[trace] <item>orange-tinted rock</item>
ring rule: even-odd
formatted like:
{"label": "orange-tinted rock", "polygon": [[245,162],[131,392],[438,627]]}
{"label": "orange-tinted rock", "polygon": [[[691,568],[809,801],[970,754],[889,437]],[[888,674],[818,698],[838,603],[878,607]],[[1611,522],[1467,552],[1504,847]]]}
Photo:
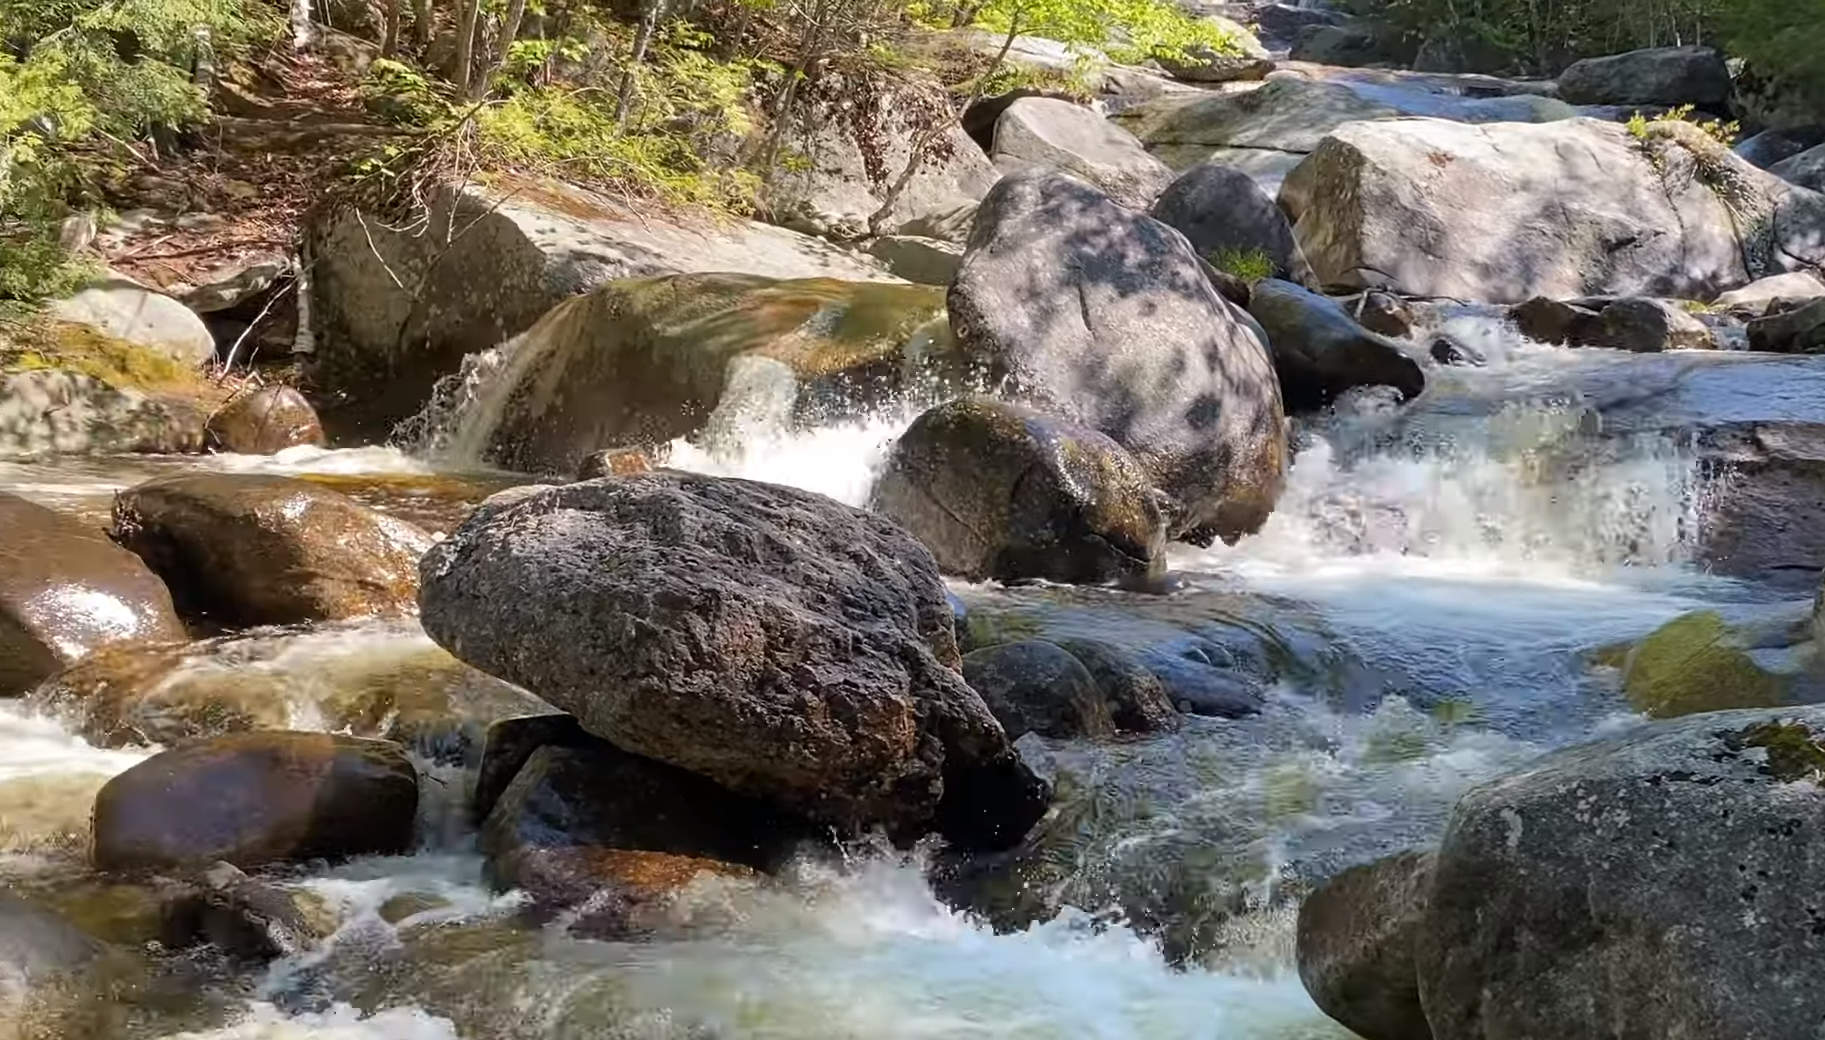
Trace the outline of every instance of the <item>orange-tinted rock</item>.
{"label": "orange-tinted rock", "polygon": [[325,436],[316,411],[298,390],[285,386],[271,386],[235,398],[210,418],[207,428],[209,443],[218,451],[267,456],[298,445],[324,445]]}
{"label": "orange-tinted rock", "polygon": [[108,541],[99,530],[15,495],[0,493],[0,697],[24,693],[48,676],[106,646],[140,640],[183,640],[186,636],[165,585],[138,559]]}
{"label": "orange-tinted rock", "polygon": [[266,475],[200,473],[157,479],[118,494],[114,505],[113,536],[140,556],[168,583],[181,612],[225,625],[287,624],[357,617],[405,615],[416,609],[419,559],[433,542],[421,529],[310,482]]}

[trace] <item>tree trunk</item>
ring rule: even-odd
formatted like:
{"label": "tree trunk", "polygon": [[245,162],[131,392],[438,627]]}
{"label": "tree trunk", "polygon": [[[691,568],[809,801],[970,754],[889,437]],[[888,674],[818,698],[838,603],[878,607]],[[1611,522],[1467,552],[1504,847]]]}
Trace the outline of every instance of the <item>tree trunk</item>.
{"label": "tree trunk", "polygon": [[[880,206],[868,219],[868,233],[877,236],[897,203],[924,162],[929,152],[950,127],[950,123],[938,122],[929,127],[915,139],[910,149],[906,165],[889,188]],[[986,85],[1003,66],[1020,29],[1020,13],[1017,9],[1010,21],[1009,28],[1001,47],[989,68],[978,77],[970,94],[963,103],[960,111],[965,112],[982,98]]]}
{"label": "tree trunk", "polygon": [[317,36],[316,28],[312,20],[311,0],[290,0],[290,27],[295,50],[306,50],[315,44]]}
{"label": "tree trunk", "polygon": [[637,27],[628,63],[618,89],[615,116],[616,125],[624,130],[632,101],[638,70],[643,63],[663,7],[663,0],[646,0],[640,21]]}
{"label": "tree trunk", "polygon": [[414,40],[421,55],[430,47],[434,33],[434,18],[431,0],[413,0],[413,10],[414,14],[413,31]]}
{"label": "tree trunk", "polygon": [[478,98],[486,95],[489,91],[493,77],[505,64],[510,46],[517,38],[528,0],[511,0],[494,47],[492,62],[479,72],[470,86],[469,96]]}
{"label": "tree trunk", "polygon": [[400,22],[401,17],[400,0],[384,0],[384,22],[381,55],[388,58],[394,57],[398,49]]}
{"label": "tree trunk", "polygon": [[455,51],[450,77],[461,96],[469,97],[480,0],[458,0],[460,5],[456,30]]}

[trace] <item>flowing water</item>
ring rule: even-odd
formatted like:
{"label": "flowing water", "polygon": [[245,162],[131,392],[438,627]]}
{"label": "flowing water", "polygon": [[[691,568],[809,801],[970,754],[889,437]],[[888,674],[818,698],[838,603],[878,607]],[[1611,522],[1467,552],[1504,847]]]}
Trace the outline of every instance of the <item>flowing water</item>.
{"label": "flowing water", "polygon": [[[461,812],[464,774],[430,761],[420,851],[285,877],[334,907],[341,927],[325,946],[252,974],[197,960],[144,959],[84,988],[8,987],[0,959],[0,1035],[229,1038],[745,1038],[791,1040],[1316,1040],[1348,1037],[1313,1008],[1292,970],[1293,915],[1305,886],[1345,865],[1435,838],[1455,797],[1478,781],[1630,718],[1613,680],[1590,656],[1698,605],[1745,613],[1786,608],[1778,594],[1704,573],[1689,562],[1692,533],[1714,491],[1685,437],[1626,417],[1629,397],[1667,376],[1660,361],[1536,347],[1478,318],[1458,318],[1454,332],[1490,359],[1486,369],[1435,369],[1428,396],[1404,411],[1368,395],[1304,430],[1287,494],[1264,531],[1234,547],[1174,550],[1185,589],[1165,598],[1056,588],[957,587],[976,627],[1120,639],[1244,677],[1263,697],[1262,713],[1239,721],[1193,717],[1181,733],[1095,745],[1024,738],[1021,751],[1059,783],[1059,805],[1025,857],[971,877],[944,871],[937,853],[857,849],[847,863],[810,862],[766,885],[720,882],[693,892],[689,924],[647,943],[584,942],[512,922],[515,898],[488,892]],[[481,466],[474,411],[496,398],[486,366],[471,366],[469,385],[433,423],[436,452],[295,450],[273,459],[115,459],[0,465],[0,486],[99,520],[114,488],[194,466],[308,475],[444,531],[477,499],[518,479]],[[80,868],[83,817],[96,786],[150,751],[91,749],[61,723],[0,702],[0,879],[107,922],[109,885]],[[182,666],[263,678],[292,699],[291,724],[327,728],[320,693],[388,674],[431,647],[410,622],[261,635]],[[750,430],[740,450],[674,443],[670,465],[788,483],[864,505],[873,471],[912,409],[808,430]],[[1825,401],[1792,388],[1825,373],[1812,367],[1769,376],[1802,409]],[[1751,407],[1740,400],[1701,398],[1678,407]]]}

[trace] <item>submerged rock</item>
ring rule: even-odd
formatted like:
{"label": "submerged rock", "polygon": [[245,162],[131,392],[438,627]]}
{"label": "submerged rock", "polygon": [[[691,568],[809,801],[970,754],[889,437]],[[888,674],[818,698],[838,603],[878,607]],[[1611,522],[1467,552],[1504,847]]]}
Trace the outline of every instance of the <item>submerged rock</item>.
{"label": "submerged rock", "polygon": [[983,360],[1004,389],[1044,409],[1107,434],[1139,460],[1154,484],[1181,506],[1169,534],[1199,540],[1234,539],[1263,523],[1282,489],[1286,462],[1286,429],[1277,380],[1267,351],[1241,314],[1212,288],[1184,236],[1151,218],[1132,213],[1087,184],[1054,172],[1034,171],[1005,177],[983,203],[960,274],[949,292],[949,314],[961,351]]}
{"label": "submerged rock", "polygon": [[1587,1037],[1622,1031],[1641,1036],[1805,1038],[1825,1016],[1825,983],[1813,969],[1825,956],[1815,880],[1825,875],[1824,708],[1709,713],[1647,726],[1551,755],[1529,768],[1475,788],[1459,800],[1438,851],[1432,893],[1421,924],[1416,956],[1421,996],[1434,1037],[1449,1040],[1494,1036]]}
{"label": "submerged rock", "polygon": [[1346,870],[1328,881],[1301,904],[1297,930],[1297,965],[1303,985],[1321,1010],[1365,1040],[1430,1040],[1432,1035],[1421,1004],[1415,957],[1434,866],[1433,853],[1410,851]]}
{"label": "submerged rock", "polygon": [[1692,46],[1643,49],[1615,55],[1585,59],[1572,64],[1558,78],[1559,95],[1568,103],[1586,105],[1645,105],[1674,106],[1690,104],[1715,111],[1730,99],[1731,77],[1722,55],[1712,48]]}
{"label": "submerged rock", "polygon": [[114,503],[113,538],[145,560],[170,585],[178,605],[187,614],[229,625],[281,624],[410,613],[417,592],[417,561],[432,541],[413,525],[367,508],[345,496],[311,482],[267,475],[198,473],[156,479],[120,493]]}
{"label": "submerged rock", "polygon": [[618,937],[652,929],[670,896],[698,876],[747,877],[778,866],[814,831],[808,824],[763,801],[734,794],[699,776],[624,752],[601,740],[573,746],[548,745],[535,750],[495,803],[483,825],[480,840],[492,881],[498,888],[524,891],[543,912],[582,907],[577,927],[593,935]]}
{"label": "submerged rock", "polygon": [[335,932],[339,921],[314,893],[301,888],[285,887],[250,877],[230,863],[221,862],[206,870],[193,883],[167,895],[161,907],[160,941],[168,950],[186,949],[199,944],[210,944],[234,959],[262,962],[304,954]]}
{"label": "submerged rock", "polygon": [[[962,680],[949,606],[931,554],[889,521],[800,490],[663,470],[653,474],[522,491],[487,503],[424,559],[423,623],[428,633],[462,659],[526,687],[626,750],[704,775],[737,792],[767,798],[841,828],[885,825],[899,835],[918,835],[961,806],[1007,793],[1010,779],[1025,792],[954,840],[1000,845],[1016,842],[1045,809],[1043,784],[1036,789],[986,705]],[[941,829],[963,826],[951,816]]]}
{"label": "submerged rock", "polygon": [[288,448],[303,445],[323,446],[326,440],[316,411],[298,390],[286,386],[271,386],[237,397],[209,419],[207,434],[211,445],[220,451],[254,455],[271,455]]}
{"label": "submerged rock", "polygon": [[1793,702],[1805,684],[1825,690],[1825,682],[1805,683],[1807,656],[1792,649],[1793,640],[1779,626],[1759,631],[1753,626],[1730,625],[1714,611],[1689,613],[1668,622],[1634,646],[1623,663],[1622,688],[1632,708],[1657,719],[1725,709],[1772,707]]}
{"label": "submerged rock", "polygon": [[991,156],[1003,170],[1017,170],[1035,166],[1061,171],[1086,181],[1129,209],[1145,209],[1173,179],[1172,170],[1151,155],[1133,135],[1090,109],[1066,101],[1040,97],[1018,99],[1005,110],[996,122]]}
{"label": "submerged rock", "polygon": [[1350,389],[1366,386],[1390,386],[1408,400],[1418,396],[1427,385],[1423,370],[1394,340],[1361,327],[1337,302],[1287,281],[1267,279],[1255,284],[1248,313],[1258,321],[1266,336],[1285,400],[1290,408],[1319,408]]}
{"label": "submerged rock", "polygon": [[904,526],[930,550],[944,572],[975,581],[1041,578],[1074,583],[1098,583],[1145,576],[1163,568],[1167,513],[1139,463],[1107,436],[1020,406],[984,398],[968,398],[936,407],[921,415],[898,439],[879,476],[873,494],[873,508]]}
{"label": "submerged rock", "polygon": [[0,492],[0,657],[0,696],[22,695],[50,675],[105,647],[140,641],[180,641],[187,637],[164,584],[138,558],[109,542],[100,531],[16,495]]}
{"label": "submerged rock", "polygon": [[962,247],[954,242],[902,234],[880,236],[869,243],[867,251],[885,264],[896,275],[916,284],[946,286],[952,281],[961,262]]}
{"label": "submerged rock", "polygon": [[[1358,123],[1337,127],[1287,179],[1280,195],[1307,258],[1325,286],[1383,288],[1409,295],[1514,303],[1537,296],[1567,299],[1593,294],[1707,299],[1761,276],[1825,260],[1825,196],[1793,187],[1743,161],[1687,123],[1656,122],[1639,138],[1620,125],[1584,119],[1539,124],[1469,125],[1434,119]],[[1755,242],[1740,241],[1742,212],[1757,213]]]}
{"label": "submerged rock", "polygon": [[1061,638],[1054,641],[1082,664],[1094,681],[1118,732],[1148,733],[1178,729],[1182,722],[1165,683],[1139,656],[1115,644],[1084,638]]}
{"label": "submerged rock", "polygon": [[19,985],[25,993],[60,974],[80,969],[102,954],[102,948],[57,913],[6,889],[0,889],[0,998],[13,997],[12,986]]}
{"label": "submerged rock", "polygon": [[320,733],[265,731],[229,736],[161,752],[114,777],[101,790],[95,802],[93,863],[102,870],[154,870],[207,866],[219,860],[243,868],[365,854],[399,854],[410,847],[418,798],[417,773],[401,747],[389,742]]}
{"label": "submerged rock", "polygon": [[1105,737],[1115,732],[1110,710],[1094,677],[1071,653],[1052,643],[1028,639],[975,651],[963,657],[963,677],[981,695],[1012,740],[1031,732],[1054,738]]}
{"label": "submerged rock", "polygon": [[1167,186],[1148,211],[1152,217],[1182,232],[1196,253],[1223,270],[1247,264],[1262,263],[1273,277],[1304,283],[1312,277],[1285,215],[1251,175],[1225,163],[1211,161],[1190,168]]}

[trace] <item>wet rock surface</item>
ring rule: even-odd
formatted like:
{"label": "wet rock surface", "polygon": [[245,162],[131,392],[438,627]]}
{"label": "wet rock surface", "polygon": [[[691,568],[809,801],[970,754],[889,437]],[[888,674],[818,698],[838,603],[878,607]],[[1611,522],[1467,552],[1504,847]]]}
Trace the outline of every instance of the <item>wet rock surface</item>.
{"label": "wet rock surface", "polygon": [[[986,771],[1022,772],[1000,726],[961,678],[950,610],[930,554],[889,521],[792,488],[671,472],[523,492],[488,504],[424,559],[423,622],[427,631],[459,658],[524,686],[620,746],[840,826],[885,825],[899,833],[920,833],[955,799],[1006,788]],[[1015,841],[1043,808],[1043,798],[988,828],[1006,827],[999,840]]]}
{"label": "wet rock surface", "polygon": [[310,445],[321,447],[325,444],[324,432],[315,410],[300,392],[290,387],[275,386],[263,388],[236,398],[210,418],[206,431],[211,445],[220,451],[256,455],[270,455],[291,447]]}
{"label": "wet rock surface", "polygon": [[1438,851],[1434,883],[1417,944],[1420,992],[1434,1036],[1446,1040],[1494,1035],[1588,1036],[1593,1008],[1647,1036],[1714,1035],[1798,1039],[1825,1016],[1825,989],[1808,968],[1825,952],[1810,880],[1825,871],[1820,785],[1825,709],[1711,713],[1645,727],[1553,754],[1525,770],[1474,789],[1460,800]]}
{"label": "wet rock surface", "polygon": [[185,614],[226,625],[279,624],[408,613],[415,603],[418,559],[430,545],[430,537],[413,525],[373,511],[340,494],[307,481],[264,475],[191,474],[157,479],[122,492],[116,499],[111,533],[117,542],[134,551],[172,587],[174,597]]}
{"label": "wet rock surface", "polygon": [[1092,738],[1113,735],[1114,727],[1110,709],[1094,677],[1071,653],[1054,644],[1036,639],[1005,644],[972,652],[963,658],[964,679],[980,694],[1013,740],[1030,732],[1054,738]]}
{"label": "wet rock surface", "polygon": [[96,797],[92,859],[99,869],[129,871],[208,866],[222,860],[242,869],[371,853],[401,853],[411,846],[418,795],[417,772],[400,746],[388,742],[318,733],[267,731],[225,737],[164,751],[112,778]]}
{"label": "wet rock surface", "polygon": [[1768,315],[1750,322],[1748,328],[1749,343],[1752,349],[1776,353],[1801,354],[1814,354],[1825,353],[1825,298],[1798,306],[1791,310]]}
{"label": "wet rock surface", "polygon": [[1146,576],[1162,567],[1170,503],[1162,502],[1139,463],[1109,437],[1033,410],[985,398],[970,398],[939,406],[921,415],[897,441],[875,485],[873,508],[904,526],[932,552],[942,571],[972,580],[1014,580],[1039,578],[1078,583],[1097,583]]}
{"label": "wet rock surface", "polygon": [[1408,852],[1346,870],[1326,882],[1300,905],[1297,933],[1298,973],[1308,993],[1325,1013],[1366,1040],[1429,1040],[1433,1036],[1422,1007],[1414,956],[1432,882],[1433,856],[1430,852]]}
{"label": "wet rock surface", "polygon": [[483,824],[480,842],[496,887],[523,890],[545,911],[583,906],[579,927],[590,933],[622,935],[647,929],[646,913],[698,876],[753,877],[755,871],[774,869],[816,833],[807,822],[764,801],[736,795],[695,774],[636,756],[594,738],[567,746],[548,744],[534,751],[496,801]]}
{"label": "wet rock surface", "polygon": [[1263,328],[1288,408],[1320,408],[1342,393],[1361,386],[1388,386],[1396,390],[1404,400],[1416,397],[1425,389],[1425,373],[1396,341],[1362,327],[1337,302],[1287,281],[1267,279],[1255,284],[1248,312]]}
{"label": "wet rock surface", "polygon": [[187,637],[165,585],[136,557],[111,543],[99,530],[18,496],[0,492],[0,591],[0,696],[21,695],[51,674],[105,647],[144,640],[171,641]]}
{"label": "wet rock surface", "polygon": [[1043,171],[1005,177],[984,202],[959,275],[948,296],[950,320],[962,352],[985,361],[1004,389],[1038,406],[1107,434],[1140,460],[1156,486],[1181,504],[1171,534],[1204,540],[1238,537],[1263,523],[1281,489],[1286,461],[1285,425],[1279,390],[1266,349],[1234,308],[1211,287],[1183,235],[1150,218],[1129,212],[1082,181]]}

